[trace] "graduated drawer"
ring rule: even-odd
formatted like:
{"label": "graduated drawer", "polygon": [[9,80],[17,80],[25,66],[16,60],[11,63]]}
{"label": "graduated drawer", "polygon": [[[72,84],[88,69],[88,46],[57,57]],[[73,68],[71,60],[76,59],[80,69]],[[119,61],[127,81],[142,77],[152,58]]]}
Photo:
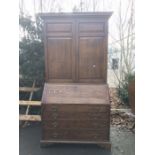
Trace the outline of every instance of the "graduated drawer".
{"label": "graduated drawer", "polygon": [[43,130],[43,135],[42,135],[44,140],[77,140],[94,141],[100,141],[109,140],[109,134],[108,129],[104,130],[51,130],[45,129],[47,130]]}
{"label": "graduated drawer", "polygon": [[110,113],[109,111],[103,112],[79,112],[75,111],[77,112],[71,111],[65,112],[61,111],[63,112],[59,111],[44,111],[42,114],[42,120],[109,120]]}
{"label": "graduated drawer", "polygon": [[105,105],[101,104],[102,105],[98,104],[99,105],[95,104],[90,105],[84,104],[73,104],[75,105],[71,104],[43,104],[42,106],[42,110],[48,112],[48,111],[57,112],[72,112],[70,111],[75,112],[106,112],[110,110],[110,105],[108,104],[103,104]]}
{"label": "graduated drawer", "polygon": [[43,128],[46,129],[99,129],[103,130],[107,128],[108,125],[109,127],[109,120],[105,119],[103,120],[95,120],[97,121],[92,120],[88,120],[84,121],[85,120],[57,120],[59,121],[51,120],[43,121],[42,124]]}

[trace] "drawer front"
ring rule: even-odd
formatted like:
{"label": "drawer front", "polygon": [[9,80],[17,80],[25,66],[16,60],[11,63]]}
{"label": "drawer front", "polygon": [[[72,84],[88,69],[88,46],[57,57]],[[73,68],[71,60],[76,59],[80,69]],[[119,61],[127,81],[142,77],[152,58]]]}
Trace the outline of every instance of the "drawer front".
{"label": "drawer front", "polygon": [[65,112],[43,112],[42,115],[42,120],[82,120],[80,121],[85,120],[106,120],[104,121],[108,120],[110,114],[108,110],[107,112],[101,113],[85,112],[67,112],[69,113]]}
{"label": "drawer front", "polygon": [[48,112],[48,111],[55,112],[98,112],[96,113],[101,112],[105,112],[109,110],[110,110],[110,105],[94,105],[96,104],[90,105],[85,105],[75,104],[77,105],[68,104],[62,105],[64,104],[43,104],[42,106],[42,110]]}
{"label": "drawer front", "polygon": [[102,120],[98,121],[100,120],[85,120],[87,121],[79,120],[61,120],[55,121],[57,120],[51,120],[43,121],[42,124],[43,128],[46,129],[92,129],[96,130],[94,129],[100,130],[98,129],[103,130],[104,130],[108,127],[106,126],[109,126],[109,120],[107,119]]}
{"label": "drawer front", "polygon": [[97,130],[44,130],[42,135],[44,140],[77,140],[94,141],[104,141],[109,140],[109,133],[107,129],[107,131]]}

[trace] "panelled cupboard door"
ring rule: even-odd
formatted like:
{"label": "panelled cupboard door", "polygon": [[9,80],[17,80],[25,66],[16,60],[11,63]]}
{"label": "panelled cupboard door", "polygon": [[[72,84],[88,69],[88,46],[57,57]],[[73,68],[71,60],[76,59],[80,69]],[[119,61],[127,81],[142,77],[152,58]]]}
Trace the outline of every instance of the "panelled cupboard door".
{"label": "panelled cupboard door", "polygon": [[74,33],[75,25],[74,21],[69,20],[61,21],[63,20],[58,20],[54,21],[52,20],[46,22],[45,30],[46,38],[45,37],[46,43],[45,42],[46,49],[45,53],[46,63],[46,81],[51,82],[73,82],[75,78],[75,53],[73,47],[74,49],[74,38],[75,34]]}
{"label": "panelled cupboard door", "polygon": [[106,41],[106,23],[101,20],[79,20],[77,25],[78,25],[77,41],[78,55],[78,71],[77,71],[79,82],[95,82],[93,83],[100,82],[106,82],[106,63],[105,59],[107,59],[106,50],[107,47],[105,43]]}

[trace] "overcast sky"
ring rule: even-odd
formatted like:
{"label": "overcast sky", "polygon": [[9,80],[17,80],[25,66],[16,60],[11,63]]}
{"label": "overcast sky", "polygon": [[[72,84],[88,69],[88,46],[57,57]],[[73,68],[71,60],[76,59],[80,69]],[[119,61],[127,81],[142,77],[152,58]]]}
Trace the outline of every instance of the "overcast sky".
{"label": "overcast sky", "polygon": [[[79,6],[81,0],[42,0],[42,3],[43,11],[48,12],[46,11],[50,11],[50,8],[55,7],[60,7],[62,8],[62,12],[71,12],[74,6]],[[111,11],[116,9],[119,1],[120,0],[94,0],[95,3],[96,1],[96,10],[99,11]],[[40,8],[41,0],[20,0],[20,5],[23,1],[24,5],[24,11],[25,11],[31,14],[31,15],[34,14],[34,10],[36,10],[36,12],[40,11]],[[86,4],[89,8],[89,11],[93,11],[93,0],[82,0],[83,4],[83,8]],[[34,3],[36,7],[35,9],[34,7]],[[58,9],[54,10],[57,11],[58,11]],[[126,0],[124,0],[125,3]]]}
{"label": "overcast sky", "polygon": [[[113,11],[113,14],[109,21],[109,42],[113,42],[114,41],[113,37],[114,38],[117,40],[119,39],[117,34],[118,34],[116,25],[118,18],[118,12],[119,8],[120,0],[94,0],[96,3],[96,7],[95,11]],[[49,12],[53,11],[54,12],[59,12],[61,9],[61,12],[72,12],[72,11],[75,6],[78,8],[81,0],[42,0],[42,11],[45,12]],[[35,14],[41,11],[41,0],[20,0],[19,3],[20,9],[22,5],[23,6],[22,8],[25,13],[33,17],[34,17]],[[87,11],[93,11],[93,0],[82,0],[83,4],[83,8],[86,10],[85,6],[89,7]],[[130,0],[122,0],[122,12],[125,12],[127,8],[128,2]]]}

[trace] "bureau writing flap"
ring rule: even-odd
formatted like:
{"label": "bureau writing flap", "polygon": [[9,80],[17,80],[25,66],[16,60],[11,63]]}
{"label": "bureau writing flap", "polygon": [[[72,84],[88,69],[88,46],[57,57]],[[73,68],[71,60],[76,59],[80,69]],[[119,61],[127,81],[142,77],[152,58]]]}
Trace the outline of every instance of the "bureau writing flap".
{"label": "bureau writing flap", "polygon": [[108,86],[103,84],[98,85],[90,84],[55,84],[45,83],[44,88],[42,100],[42,103],[64,103],[73,104],[71,103],[78,104],[82,103],[89,104],[109,104],[109,95]]}

